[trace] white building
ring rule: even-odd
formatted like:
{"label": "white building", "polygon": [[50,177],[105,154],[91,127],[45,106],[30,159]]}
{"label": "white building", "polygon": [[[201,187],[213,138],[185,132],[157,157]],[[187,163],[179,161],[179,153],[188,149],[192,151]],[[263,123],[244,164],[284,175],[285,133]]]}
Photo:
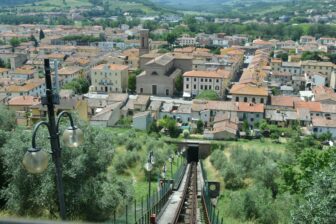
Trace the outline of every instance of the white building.
{"label": "white building", "polygon": [[213,90],[217,93],[219,97],[223,97],[225,88],[226,88],[230,78],[231,78],[231,71],[223,70],[218,70],[216,71],[190,71],[183,74],[184,84],[183,88],[184,96],[185,97],[194,97],[201,93],[202,91],[209,90]]}

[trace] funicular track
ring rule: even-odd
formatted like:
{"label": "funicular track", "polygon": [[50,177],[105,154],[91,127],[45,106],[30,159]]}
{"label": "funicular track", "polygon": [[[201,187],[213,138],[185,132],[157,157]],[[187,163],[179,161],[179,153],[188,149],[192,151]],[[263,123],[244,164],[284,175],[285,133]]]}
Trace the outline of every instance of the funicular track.
{"label": "funicular track", "polygon": [[196,162],[192,162],[191,164],[190,162],[190,168],[188,173],[187,174],[187,182],[184,188],[180,203],[174,217],[174,224],[196,224],[197,222],[197,211],[198,207],[197,190],[197,164]]}

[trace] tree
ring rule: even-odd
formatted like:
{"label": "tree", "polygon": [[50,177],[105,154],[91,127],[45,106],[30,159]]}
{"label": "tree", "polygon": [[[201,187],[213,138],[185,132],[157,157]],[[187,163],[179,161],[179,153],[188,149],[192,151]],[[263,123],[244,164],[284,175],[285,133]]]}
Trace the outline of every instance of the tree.
{"label": "tree", "polygon": [[170,136],[171,137],[175,138],[178,137],[181,131],[180,130],[177,126],[177,122],[174,119],[167,116],[157,121],[157,125],[159,128],[160,129],[165,128],[168,132]]}
{"label": "tree", "polygon": [[[113,138],[110,133],[102,129],[85,126],[81,127],[85,134],[85,140],[84,144],[74,151],[65,147],[62,151],[62,162],[65,202],[69,219],[79,219],[91,221],[100,222],[107,220],[113,213],[120,206],[131,197],[130,188],[131,184],[124,180],[119,179],[115,173],[111,172],[107,173],[108,168],[111,164],[114,153]],[[5,173],[8,177],[9,184],[7,188],[1,190],[1,195],[6,201],[6,209],[17,215],[29,215],[34,217],[48,214],[50,218],[58,215],[58,204],[57,193],[55,183],[55,176],[54,167],[51,158],[47,169],[44,173],[37,175],[28,174],[22,165],[18,165],[18,160],[23,157],[31,140],[31,136],[24,130],[19,129],[11,133],[10,139],[6,143],[1,150],[5,169]],[[48,138],[42,128],[39,133],[38,144],[45,149],[49,147]]]}
{"label": "tree", "polygon": [[213,90],[205,90],[201,92],[196,98],[196,99],[209,100],[219,100],[219,97],[217,93]]}
{"label": "tree", "polygon": [[198,120],[196,124],[197,126],[197,130],[196,128],[197,133],[198,133],[202,134],[204,129],[204,124],[202,120]]}
{"label": "tree", "polygon": [[166,41],[170,44],[174,44],[178,36],[176,33],[175,33],[172,32],[168,33],[166,37]]}
{"label": "tree", "polygon": [[42,29],[40,29],[39,36],[40,41],[45,38],[45,35]]}
{"label": "tree", "polygon": [[136,75],[132,74],[128,77],[128,88],[130,93],[135,93],[136,91]]}
{"label": "tree", "polygon": [[0,57],[0,68],[6,68],[6,64]]}
{"label": "tree", "polygon": [[336,164],[334,163],[327,167],[321,172],[316,172],[313,177],[314,182],[307,190],[304,194],[304,200],[300,201],[297,207],[294,211],[292,217],[292,223],[336,223],[336,212],[335,214],[336,204]]}
{"label": "tree", "polygon": [[77,94],[84,94],[88,92],[89,90],[90,84],[88,80],[88,79],[81,77],[79,78],[73,79],[72,81],[68,83],[63,86],[64,89],[70,89],[74,91],[76,95]]}
{"label": "tree", "polygon": [[175,80],[175,87],[178,94],[181,94],[183,91],[183,79],[182,75],[178,75]]}
{"label": "tree", "polygon": [[34,42],[34,46],[35,48],[38,47],[38,42],[34,35],[32,34],[30,38],[30,40]]}
{"label": "tree", "polygon": [[11,39],[10,40],[10,44],[12,47],[12,52],[15,52],[15,47],[19,46],[21,42],[20,41],[18,38],[14,37]]}
{"label": "tree", "polygon": [[0,106],[0,130],[6,131],[10,131],[14,129],[16,126],[16,119],[15,112],[6,108],[5,106],[1,105]]}

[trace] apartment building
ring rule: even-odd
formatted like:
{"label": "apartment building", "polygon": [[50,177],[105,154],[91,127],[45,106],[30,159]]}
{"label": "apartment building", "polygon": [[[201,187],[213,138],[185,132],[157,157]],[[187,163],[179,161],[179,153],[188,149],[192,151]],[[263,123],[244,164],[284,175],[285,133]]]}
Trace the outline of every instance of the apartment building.
{"label": "apartment building", "polygon": [[97,66],[96,66],[91,69],[91,83],[92,81],[91,91],[98,92],[108,93],[112,92],[116,92],[123,93],[127,92],[128,82],[128,66],[124,65],[114,64],[101,64]]}
{"label": "apartment building", "polygon": [[184,83],[183,92],[184,96],[187,97],[194,97],[201,93],[202,91],[207,90],[213,90],[222,98],[224,95],[225,88],[227,87],[232,76],[232,72],[231,71],[223,70],[219,70],[215,71],[190,71],[183,74]]}

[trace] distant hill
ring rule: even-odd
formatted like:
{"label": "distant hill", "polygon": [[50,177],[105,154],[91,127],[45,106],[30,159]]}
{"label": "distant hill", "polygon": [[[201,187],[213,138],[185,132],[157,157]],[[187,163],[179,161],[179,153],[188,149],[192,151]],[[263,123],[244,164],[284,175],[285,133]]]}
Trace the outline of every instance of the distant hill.
{"label": "distant hill", "polygon": [[0,0],[0,6],[11,6],[24,4],[31,3],[39,1],[40,0]]}

